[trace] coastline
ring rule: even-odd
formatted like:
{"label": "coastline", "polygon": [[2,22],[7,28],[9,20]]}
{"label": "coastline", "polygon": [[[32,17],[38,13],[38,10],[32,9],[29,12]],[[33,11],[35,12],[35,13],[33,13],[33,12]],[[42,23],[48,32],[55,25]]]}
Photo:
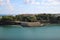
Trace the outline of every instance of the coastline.
{"label": "coastline", "polygon": [[[58,23],[47,23],[35,22],[0,22],[1,27],[3,25],[18,25],[24,27],[42,27],[50,25],[54,25]],[[59,23],[58,24],[59,26]]]}
{"label": "coastline", "polygon": [[42,27],[46,25],[53,24],[60,24],[60,16],[55,16],[58,14],[37,14],[31,15],[33,14],[29,15],[31,14],[27,15],[29,14],[20,14],[22,15],[18,15],[12,16],[13,15],[1,16],[0,19],[0,25],[19,25],[25,27]]}
{"label": "coastline", "polygon": [[42,24],[39,22],[21,22],[21,26],[26,27],[39,27],[44,26],[43,22]]}
{"label": "coastline", "polygon": [[0,25],[20,25],[24,27],[36,27],[39,26],[37,27],[44,26],[44,24],[39,22],[0,22]]}

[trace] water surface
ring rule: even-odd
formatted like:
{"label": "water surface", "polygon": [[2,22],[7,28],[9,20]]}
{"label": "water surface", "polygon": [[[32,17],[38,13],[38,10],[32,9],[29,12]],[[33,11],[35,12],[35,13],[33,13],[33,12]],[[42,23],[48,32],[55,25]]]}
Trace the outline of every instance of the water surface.
{"label": "water surface", "polygon": [[54,25],[50,24],[52,25],[47,25],[43,27],[23,27],[19,25],[9,25],[3,26],[5,25],[0,26],[0,38],[9,39],[59,39],[60,37],[60,24],[52,24]]}

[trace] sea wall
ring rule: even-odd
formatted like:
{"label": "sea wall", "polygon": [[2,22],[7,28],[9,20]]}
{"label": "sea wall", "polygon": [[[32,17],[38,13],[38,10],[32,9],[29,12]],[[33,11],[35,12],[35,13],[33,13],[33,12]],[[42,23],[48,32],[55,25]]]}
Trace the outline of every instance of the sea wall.
{"label": "sea wall", "polygon": [[38,27],[45,25],[40,23],[40,22],[21,22],[21,24],[20,25],[24,27],[37,27],[40,26]]}

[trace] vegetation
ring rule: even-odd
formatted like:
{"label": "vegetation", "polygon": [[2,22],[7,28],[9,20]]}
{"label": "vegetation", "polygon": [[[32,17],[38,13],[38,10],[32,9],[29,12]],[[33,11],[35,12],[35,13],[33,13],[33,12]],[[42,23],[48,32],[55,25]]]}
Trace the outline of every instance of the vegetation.
{"label": "vegetation", "polygon": [[60,21],[60,16],[56,16],[56,14],[43,14],[31,15],[33,14],[29,15],[25,14],[27,15],[21,15],[11,16],[13,15],[5,16],[1,16],[0,18],[0,22],[8,22],[15,21],[28,22],[39,22],[37,21],[42,22],[55,23],[59,23]]}

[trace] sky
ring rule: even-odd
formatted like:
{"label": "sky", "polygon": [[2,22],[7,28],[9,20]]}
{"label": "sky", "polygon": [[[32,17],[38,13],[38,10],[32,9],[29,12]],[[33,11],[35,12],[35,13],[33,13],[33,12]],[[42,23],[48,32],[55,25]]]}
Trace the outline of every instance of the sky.
{"label": "sky", "polygon": [[2,14],[11,15],[24,14],[32,14],[45,13],[60,13],[60,0],[0,0],[0,16]]}

